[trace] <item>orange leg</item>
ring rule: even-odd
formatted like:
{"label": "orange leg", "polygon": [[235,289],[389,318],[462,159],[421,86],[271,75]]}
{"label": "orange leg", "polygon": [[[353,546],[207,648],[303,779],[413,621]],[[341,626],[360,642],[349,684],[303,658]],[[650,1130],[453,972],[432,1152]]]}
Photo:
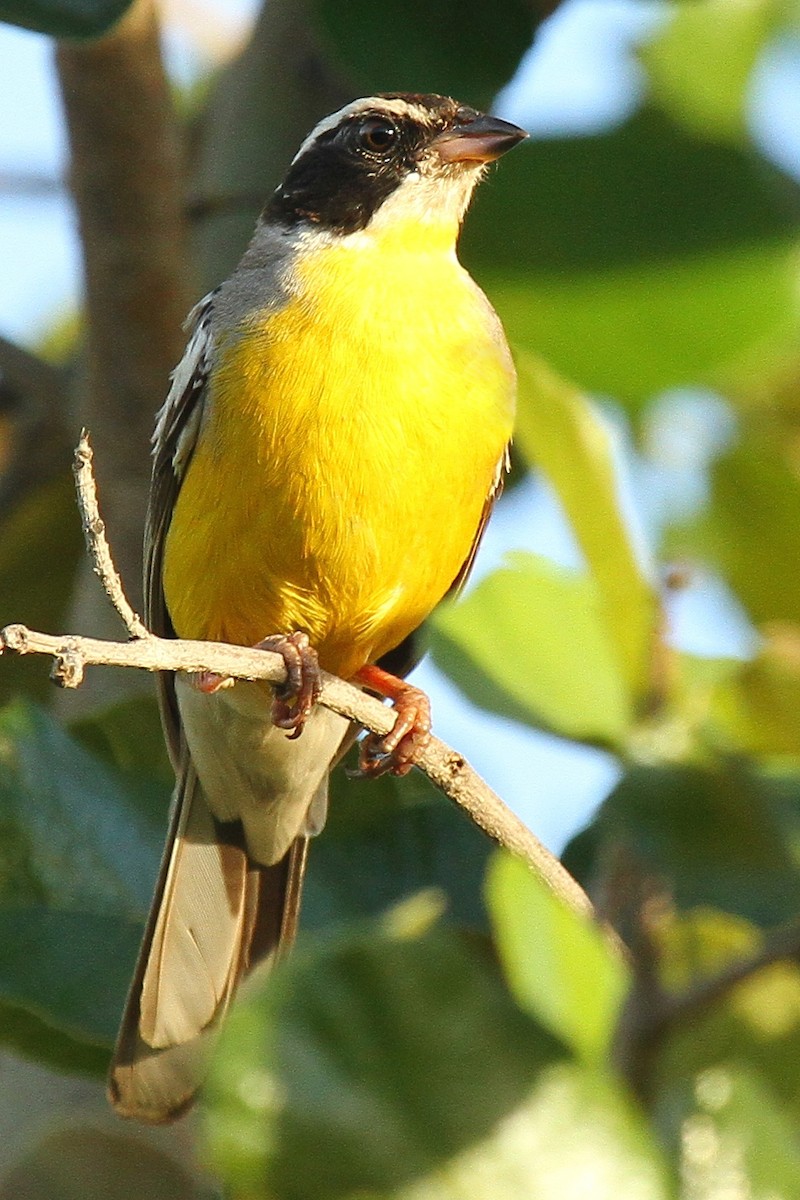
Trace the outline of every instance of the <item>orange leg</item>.
{"label": "orange leg", "polygon": [[[272,723],[279,728],[290,731],[289,736],[293,739],[298,737],[312,708],[319,696],[321,686],[319,666],[316,651],[310,646],[308,634],[297,631],[288,635],[271,635],[258,643],[252,648],[266,650],[282,655],[286,670],[286,682],[275,687],[272,711]],[[205,694],[211,694],[234,683],[234,679],[208,671],[189,676],[193,686]]]}
{"label": "orange leg", "polygon": [[369,733],[361,743],[359,769],[365,775],[375,777],[388,772],[398,776],[407,775],[431,739],[431,720],[430,701],[423,691],[392,675],[376,665],[370,664],[360,669],[354,677],[354,681],[390,700],[396,713],[395,725],[385,737]]}

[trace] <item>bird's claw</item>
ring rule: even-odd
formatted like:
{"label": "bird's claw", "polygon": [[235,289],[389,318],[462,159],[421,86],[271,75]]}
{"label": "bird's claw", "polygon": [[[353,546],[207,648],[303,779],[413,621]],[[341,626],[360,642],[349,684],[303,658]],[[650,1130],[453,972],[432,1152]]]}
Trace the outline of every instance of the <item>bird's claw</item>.
{"label": "bird's claw", "polygon": [[277,727],[289,732],[290,740],[299,737],[309,713],[319,698],[321,687],[320,670],[316,651],[311,647],[307,633],[299,631],[286,635],[273,635],[262,640],[254,647],[281,655],[286,669],[286,679],[284,683],[275,686],[272,710],[272,723]]}
{"label": "bird's claw", "polygon": [[386,735],[368,734],[361,742],[358,774],[362,777],[376,778],[388,772],[398,777],[408,774],[428,745],[431,738],[431,718],[430,701],[422,690],[394,677],[374,666],[366,666],[355,676],[359,682],[389,698],[396,714],[395,723]]}

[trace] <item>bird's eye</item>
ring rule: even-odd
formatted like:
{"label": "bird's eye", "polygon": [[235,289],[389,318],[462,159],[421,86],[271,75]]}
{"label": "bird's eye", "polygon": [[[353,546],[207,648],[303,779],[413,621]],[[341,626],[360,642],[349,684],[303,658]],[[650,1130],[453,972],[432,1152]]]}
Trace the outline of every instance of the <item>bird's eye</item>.
{"label": "bird's eye", "polygon": [[393,148],[398,138],[398,131],[394,123],[387,119],[376,117],[364,121],[359,127],[359,140],[362,148],[373,154],[385,154]]}

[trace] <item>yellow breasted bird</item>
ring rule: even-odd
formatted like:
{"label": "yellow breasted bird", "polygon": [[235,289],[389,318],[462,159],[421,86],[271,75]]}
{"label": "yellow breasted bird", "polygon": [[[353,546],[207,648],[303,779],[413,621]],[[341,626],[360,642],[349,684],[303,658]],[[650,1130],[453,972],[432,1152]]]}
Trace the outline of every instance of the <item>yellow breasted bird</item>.
{"label": "yellow breasted bird", "polygon": [[399,679],[413,664],[411,636],[445,594],[463,582],[503,477],[514,412],[515,374],[501,326],[487,299],[456,259],[460,221],[486,166],[526,136],[519,128],[438,95],[394,95],[358,100],[322,121],[306,139],[258,222],[252,241],[232,276],[190,314],[191,337],[157,421],[146,543],[146,618],[158,635],[266,646],[284,655],[288,685],[272,694],[267,686],[206,675],[161,680],[162,714],[178,781],[162,870],[111,1068],[109,1094],[119,1112],[148,1121],[168,1121],[186,1108],[200,1083],[210,1042],[242,975],[286,949],[295,931],[308,839],[324,825],[330,767],[352,736],[346,720],[315,704],[318,666],[392,699],[399,714],[391,735],[362,744],[362,770],[406,773],[430,734],[425,695]]}

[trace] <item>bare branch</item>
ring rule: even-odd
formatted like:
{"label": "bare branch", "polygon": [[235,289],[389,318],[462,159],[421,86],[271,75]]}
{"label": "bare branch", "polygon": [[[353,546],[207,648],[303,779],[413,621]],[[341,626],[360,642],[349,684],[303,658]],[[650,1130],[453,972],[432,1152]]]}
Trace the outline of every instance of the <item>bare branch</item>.
{"label": "bare branch", "polygon": [[[0,652],[49,655],[55,659],[54,677],[61,686],[74,687],[81,683],[86,666],[100,665],[135,668],[151,671],[212,672],[237,679],[262,680],[275,685],[285,681],[285,666],[280,654],[219,643],[159,638],[149,634],[126,644],[73,636],[54,636],[27,629],[21,625],[9,625],[0,632]],[[420,768],[452,800],[461,806],[481,829],[496,842],[523,858],[561,899],[577,912],[591,916],[592,903],[562,865],[485,783],[463,757],[435,737],[417,762]],[[323,672],[320,704],[382,736],[389,732],[396,718],[381,702],[336,677]]]}
{"label": "bare branch", "polygon": [[85,428],[81,433],[79,444],[75,451],[73,469],[76,484],[78,504],[87,548],[95,573],[99,578],[108,597],[133,638],[149,637],[149,631],[132,608],[125,595],[120,577],[115,567],[105,535],[105,526],[99,512],[96,484],[92,467],[93,453]]}

